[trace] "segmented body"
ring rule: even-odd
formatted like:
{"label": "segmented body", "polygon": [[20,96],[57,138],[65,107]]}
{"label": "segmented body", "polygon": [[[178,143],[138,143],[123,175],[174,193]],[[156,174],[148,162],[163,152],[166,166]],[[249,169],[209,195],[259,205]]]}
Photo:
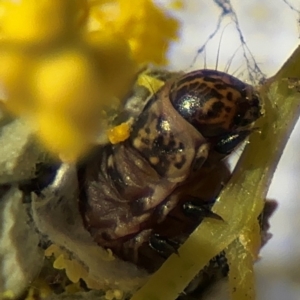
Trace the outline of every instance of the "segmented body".
{"label": "segmented body", "polygon": [[[151,250],[148,245],[155,233],[165,237],[170,237],[180,244],[200,220],[189,221],[181,207],[192,199],[200,205],[206,206],[208,199],[202,195],[204,189],[203,185],[211,175],[217,174],[213,168],[222,166],[221,160],[249,135],[252,125],[261,114],[261,103],[253,87],[227,74],[213,70],[201,70],[185,74],[168,80],[160,90],[147,99],[143,109],[135,121],[129,138],[122,143],[100,147],[93,158],[79,170],[80,192],[80,209],[86,227],[99,245],[110,249],[123,259],[131,261],[153,271],[156,267],[151,266]],[[210,189],[210,196],[214,196],[220,188],[220,183],[228,179],[228,173],[223,178],[219,178]],[[193,190],[198,190],[195,197]]]}

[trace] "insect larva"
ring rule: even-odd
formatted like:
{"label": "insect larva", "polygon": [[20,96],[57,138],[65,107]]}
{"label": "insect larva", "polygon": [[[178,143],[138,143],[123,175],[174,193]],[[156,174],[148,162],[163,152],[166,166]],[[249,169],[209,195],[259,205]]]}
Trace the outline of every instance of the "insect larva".
{"label": "insect larva", "polygon": [[[172,252],[176,252],[177,247],[204,216],[216,217],[209,210],[210,204],[204,201],[201,194],[192,195],[192,191],[201,185],[201,181],[206,181],[205,174],[211,172],[215,165],[220,165],[220,160],[232,152],[251,133],[253,124],[261,115],[261,100],[253,87],[228,74],[214,70],[199,70],[168,79],[161,89],[148,98],[143,109],[134,122],[130,136],[127,140],[115,145],[108,145],[100,147],[92,158],[79,169],[80,197],[80,209],[86,228],[98,244],[102,247],[111,249],[115,254],[124,260],[129,261],[149,270],[154,271],[151,251],[157,252],[165,258]],[[193,219],[193,226],[189,224],[189,229],[172,228],[168,231],[159,229],[171,217],[184,221],[188,217]],[[200,217],[195,223],[195,215]]]}

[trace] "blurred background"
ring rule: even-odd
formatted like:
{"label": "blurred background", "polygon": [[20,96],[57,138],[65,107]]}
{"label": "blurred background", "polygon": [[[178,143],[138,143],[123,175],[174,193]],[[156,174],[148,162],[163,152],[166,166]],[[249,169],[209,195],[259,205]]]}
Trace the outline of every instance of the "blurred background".
{"label": "blurred background", "polygon": [[[251,82],[248,68],[255,68],[256,62],[256,74],[260,75],[258,67],[267,78],[275,74],[299,44],[300,28],[300,0],[234,0],[230,1],[212,0],[184,0],[184,9],[174,13],[183,23],[179,42],[174,44],[169,54],[171,69],[188,71],[194,69],[205,67],[215,69],[218,60],[217,70],[225,70],[243,80]],[[276,300],[300,300],[300,241],[299,237],[300,227],[300,190],[299,186],[300,172],[300,157],[299,153],[300,141],[300,126],[299,121],[282,156],[268,195],[268,199],[276,199],[279,205],[271,220],[271,232],[274,236],[261,251],[261,260],[255,265],[258,291],[257,300],[271,299]],[[197,56],[197,51],[209,40],[204,51]],[[171,1],[165,0],[156,0],[163,5],[169,5]],[[246,44],[241,46],[243,38]],[[209,37],[213,35],[215,31],[217,32],[210,40]],[[231,61],[229,71],[227,64]]]}

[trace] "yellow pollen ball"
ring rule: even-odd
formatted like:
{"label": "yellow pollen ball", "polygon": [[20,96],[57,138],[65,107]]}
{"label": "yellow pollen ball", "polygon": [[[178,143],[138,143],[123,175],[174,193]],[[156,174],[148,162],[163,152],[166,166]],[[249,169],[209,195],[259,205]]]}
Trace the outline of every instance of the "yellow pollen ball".
{"label": "yellow pollen ball", "polygon": [[35,96],[36,110],[36,118],[39,132],[42,140],[49,149],[66,157],[75,159],[85,151],[87,147],[95,137],[103,125],[101,118],[105,106],[113,104],[111,93],[103,83],[101,73],[94,69],[93,65],[86,55],[78,50],[66,50],[40,61],[36,69],[32,71],[31,88]]}
{"label": "yellow pollen ball", "polygon": [[125,141],[130,135],[130,125],[126,123],[123,123],[109,130],[108,131],[107,135],[108,135],[109,140],[112,144],[116,144],[120,142]]}
{"label": "yellow pollen ball", "polygon": [[3,11],[3,15],[1,19],[1,33],[4,39],[9,41],[31,43],[37,44],[47,42],[58,39],[67,34],[78,25],[82,23],[82,19],[87,17],[86,11],[88,6],[86,0],[38,0],[31,0],[21,1],[1,2],[0,7]]}
{"label": "yellow pollen ball", "polygon": [[32,67],[31,61],[24,55],[20,53],[11,51],[2,51],[0,54],[1,59],[0,70],[0,80],[3,85],[4,99],[2,99],[6,105],[6,108],[10,110],[13,114],[19,114],[27,111],[31,109],[31,105],[26,92],[27,79],[24,75],[30,66]]}

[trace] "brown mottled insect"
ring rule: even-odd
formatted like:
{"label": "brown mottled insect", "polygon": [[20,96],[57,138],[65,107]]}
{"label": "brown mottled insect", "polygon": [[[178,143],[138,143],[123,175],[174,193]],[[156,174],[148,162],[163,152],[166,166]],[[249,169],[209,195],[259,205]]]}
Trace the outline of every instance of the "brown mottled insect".
{"label": "brown mottled insect", "polygon": [[[99,147],[92,158],[80,167],[78,172],[80,187],[80,210],[86,228],[100,246],[111,249],[115,254],[124,260],[130,261],[152,272],[158,268],[161,262],[157,257],[164,259],[177,249],[180,244],[205,216],[219,217],[210,212],[212,197],[217,195],[223,182],[230,176],[221,160],[230,153],[250,134],[253,124],[261,115],[261,105],[259,97],[253,87],[228,74],[214,70],[199,70],[170,78],[159,91],[148,98],[142,110],[136,118],[129,138],[120,144]],[[219,168],[224,168],[225,172],[218,172]]]}

